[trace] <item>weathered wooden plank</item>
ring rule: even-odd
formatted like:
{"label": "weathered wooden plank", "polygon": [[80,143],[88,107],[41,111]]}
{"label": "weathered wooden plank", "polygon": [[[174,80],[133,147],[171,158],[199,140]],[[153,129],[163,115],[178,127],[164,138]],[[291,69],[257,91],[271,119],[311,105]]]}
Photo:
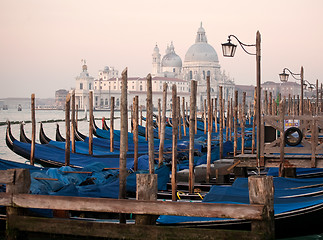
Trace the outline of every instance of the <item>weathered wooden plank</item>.
{"label": "weathered wooden plank", "polygon": [[177,227],[155,226],[149,226],[129,224],[123,224],[107,223],[88,221],[81,221],[66,219],[49,219],[20,216],[15,218],[14,226],[21,231],[71,235],[82,236],[103,237],[111,239],[177,239],[175,240],[182,239],[235,239],[244,240],[263,239],[264,237],[262,233],[256,233],[248,231],[239,231],[208,229],[181,228],[181,230]]}
{"label": "weathered wooden plank", "polygon": [[11,206],[12,202],[11,201],[11,194],[9,194],[1,192],[0,195],[0,205],[3,206]]}
{"label": "weathered wooden plank", "polygon": [[0,183],[4,184],[8,184],[13,183],[14,179],[15,171],[15,169],[10,169],[8,170],[0,170]]}
{"label": "weathered wooden plank", "polygon": [[12,203],[17,207],[30,208],[57,209],[63,210],[86,211],[121,213],[146,214],[161,215],[174,215],[187,216],[210,217],[235,218],[240,219],[256,219],[260,220],[263,208],[262,205],[223,204],[207,203],[202,203],[176,202],[154,201],[146,201],[122,199],[113,199],[93,198],[75,197],[53,196],[22,194],[13,195]]}

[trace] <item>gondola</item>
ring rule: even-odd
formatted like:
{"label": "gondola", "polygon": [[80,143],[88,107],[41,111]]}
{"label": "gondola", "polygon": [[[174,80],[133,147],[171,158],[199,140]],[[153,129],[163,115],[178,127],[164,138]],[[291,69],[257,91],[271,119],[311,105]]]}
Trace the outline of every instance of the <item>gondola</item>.
{"label": "gondola", "polygon": [[[279,178],[274,178],[275,193],[274,198],[275,225],[276,235],[277,238],[289,237],[312,234],[321,233],[322,229],[323,199],[323,178],[301,179]],[[200,228],[251,230],[250,221],[237,219],[213,218],[200,218],[173,216],[160,216],[157,221],[159,225],[164,225],[181,227]],[[202,202],[215,203],[249,204],[248,182],[247,178],[239,178],[230,186],[213,186],[210,191],[205,197]]]}
{"label": "gondola", "polygon": [[20,141],[23,142],[27,143],[31,143],[31,141],[26,135],[24,129],[24,124],[22,121],[20,124]]}
{"label": "gondola", "polygon": [[59,124],[56,124],[56,141],[65,142],[65,138],[61,136],[63,135],[60,134],[59,125]]}
{"label": "gondola", "polygon": [[[65,165],[65,150],[52,146],[48,144],[39,144],[35,143],[35,154],[34,159],[35,163],[40,164],[45,167],[56,167]],[[86,154],[70,153],[70,166],[81,168],[91,163],[97,162],[102,164],[108,168],[119,168],[119,154],[113,153],[115,154],[108,157],[104,156],[97,157]],[[18,141],[12,136],[11,130],[10,123],[8,123],[6,134],[6,143],[9,148],[10,149],[17,154],[29,160],[31,155],[31,144]],[[133,157],[127,155],[127,168],[129,169],[133,168]],[[148,169],[148,163],[147,166]]]}
{"label": "gondola", "polygon": [[[107,141],[104,146],[103,146],[96,144],[93,145],[93,156],[98,157],[118,157],[120,153],[117,150],[113,152],[110,152],[110,147]],[[39,137],[41,144],[48,144],[51,146],[53,146],[64,150],[65,148],[65,144],[64,142],[54,141],[47,137],[44,131],[42,124],[41,123]],[[77,153],[82,154],[88,154],[88,151],[89,147],[88,142],[82,141],[76,141],[75,144],[75,148]],[[148,151],[143,151],[145,152],[138,152],[138,156],[146,155]],[[128,152],[127,153],[127,157],[133,157],[134,153],[130,151]]]}

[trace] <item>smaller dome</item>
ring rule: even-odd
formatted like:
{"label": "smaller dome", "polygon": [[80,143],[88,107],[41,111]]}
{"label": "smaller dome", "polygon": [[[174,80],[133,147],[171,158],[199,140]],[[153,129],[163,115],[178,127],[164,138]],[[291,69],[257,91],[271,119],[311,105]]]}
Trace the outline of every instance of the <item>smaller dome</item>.
{"label": "smaller dome", "polygon": [[167,47],[166,51],[166,55],[163,57],[162,62],[162,67],[182,67],[182,61],[180,57],[175,53],[173,42],[171,42],[171,45]]}
{"label": "smaller dome", "polygon": [[182,67],[182,61],[181,59],[176,53],[172,52],[167,54],[163,57],[162,62],[162,67]]}
{"label": "smaller dome", "polygon": [[105,66],[104,69],[104,71],[109,71],[109,67],[107,66]]}

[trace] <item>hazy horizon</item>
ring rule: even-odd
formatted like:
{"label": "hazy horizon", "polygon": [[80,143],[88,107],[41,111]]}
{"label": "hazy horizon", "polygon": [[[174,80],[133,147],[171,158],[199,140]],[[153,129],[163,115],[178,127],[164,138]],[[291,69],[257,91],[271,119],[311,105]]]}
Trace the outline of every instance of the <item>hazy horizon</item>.
{"label": "hazy horizon", "polygon": [[[219,58],[221,69],[234,78],[236,84],[255,85],[255,57],[247,55],[239,46],[235,58],[226,58],[222,56],[221,43],[226,42],[228,35],[234,34],[245,44],[254,44],[257,30],[259,30],[262,38],[261,45],[261,81],[279,81],[278,75],[285,66],[296,73],[300,73],[300,67],[304,67],[305,79],[314,84],[317,78],[322,83],[323,71],[319,58],[323,51],[323,47],[319,42],[323,37],[322,19],[323,1],[319,0],[301,1],[303,0],[241,1],[233,0],[227,3],[214,1],[159,1],[143,0],[137,1],[71,0],[67,1],[21,0],[1,1],[0,2],[1,37],[0,46],[1,82],[0,98],[13,97],[29,97],[34,92],[37,98],[53,98],[57,89],[69,89],[75,87],[75,78],[81,71],[81,59],[86,59],[90,75],[97,78],[98,71],[106,66],[112,66],[121,71],[128,66],[128,77],[143,77],[152,71],[152,53],[156,42],[163,57],[167,46],[172,40],[176,51],[184,63],[185,53],[194,42],[197,30],[202,22],[209,42],[215,49]],[[255,48],[250,48],[250,52],[255,52]]]}

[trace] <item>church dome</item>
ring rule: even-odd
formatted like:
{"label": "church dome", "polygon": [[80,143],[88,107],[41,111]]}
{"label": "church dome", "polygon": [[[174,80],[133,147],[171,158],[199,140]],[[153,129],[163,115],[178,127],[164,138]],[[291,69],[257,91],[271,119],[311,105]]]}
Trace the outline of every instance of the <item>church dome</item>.
{"label": "church dome", "polygon": [[196,43],[189,48],[185,56],[185,62],[218,62],[218,56],[216,52],[212,46],[207,43],[201,42],[197,43]]}
{"label": "church dome", "polygon": [[207,39],[206,37],[204,28],[202,26],[202,22],[201,25],[197,32],[195,43],[188,50],[185,56],[185,62],[218,62],[218,56],[216,52],[213,47],[209,44],[207,43]]}
{"label": "church dome", "polygon": [[173,43],[171,43],[171,44],[166,50],[166,54],[162,59],[162,67],[182,67],[182,61],[180,57],[175,53]]}

